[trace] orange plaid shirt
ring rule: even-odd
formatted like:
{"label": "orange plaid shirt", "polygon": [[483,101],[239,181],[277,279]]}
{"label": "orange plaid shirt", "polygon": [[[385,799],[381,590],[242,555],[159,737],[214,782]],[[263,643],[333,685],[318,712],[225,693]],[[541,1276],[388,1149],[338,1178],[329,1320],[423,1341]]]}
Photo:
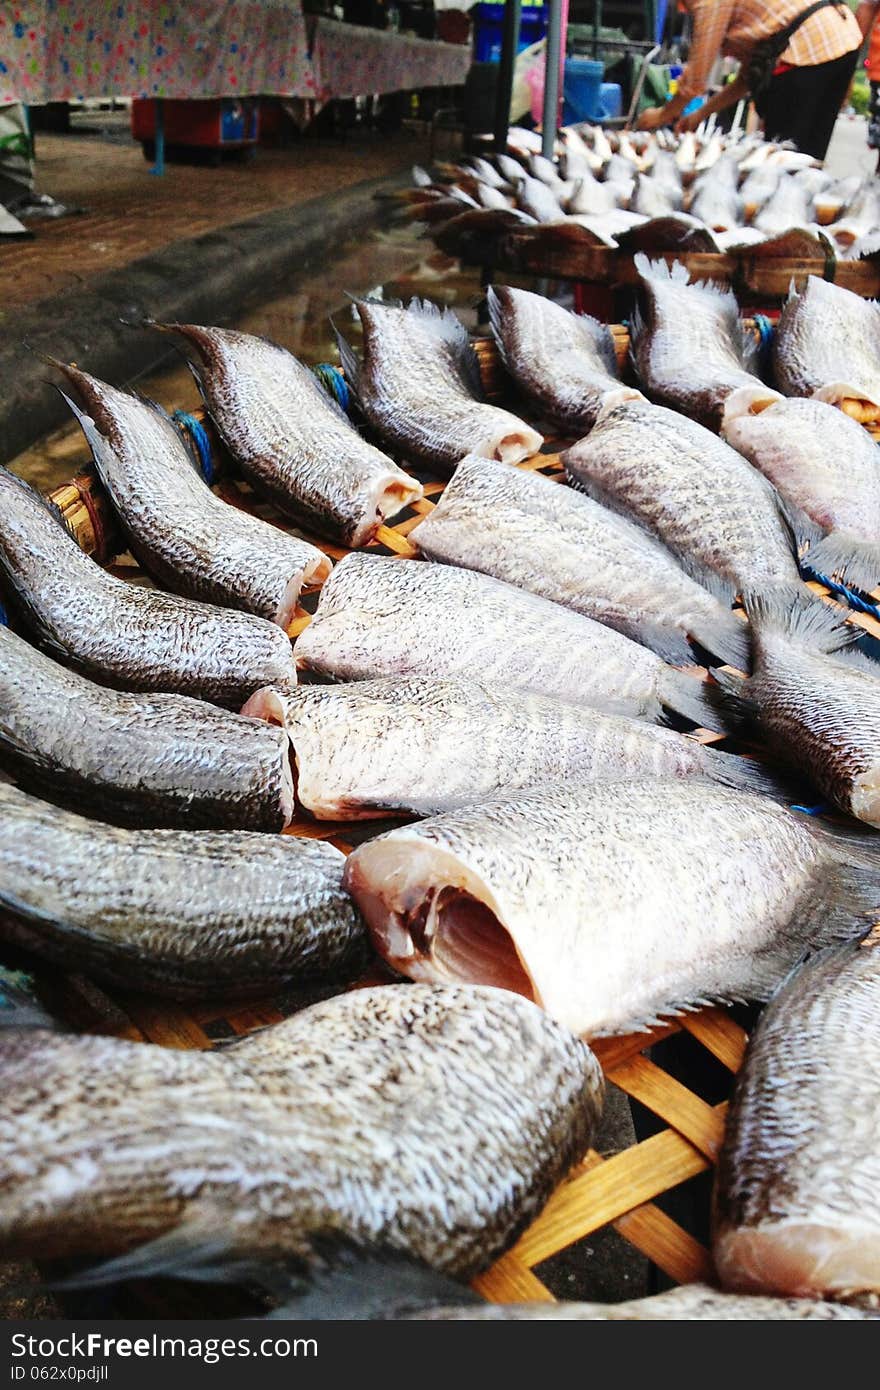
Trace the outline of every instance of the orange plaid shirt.
{"label": "orange plaid shirt", "polygon": [[[686,0],[692,32],[689,60],[679,80],[678,91],[689,100],[705,91],[712,67],[719,54],[745,61],[756,42],[769,37],[784,27],[807,8],[809,0],[779,0],[775,3],[765,3],[761,0]],[[818,11],[797,30],[779,61],[796,66],[813,66],[838,58],[861,46],[861,34],[854,15],[846,5],[828,5]]]}

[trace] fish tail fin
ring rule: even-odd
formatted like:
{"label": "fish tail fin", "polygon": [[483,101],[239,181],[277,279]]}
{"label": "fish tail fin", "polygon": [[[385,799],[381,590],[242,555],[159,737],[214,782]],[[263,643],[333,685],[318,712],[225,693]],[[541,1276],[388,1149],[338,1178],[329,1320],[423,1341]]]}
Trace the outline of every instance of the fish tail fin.
{"label": "fish tail fin", "polygon": [[340,358],[341,367],[348,386],[353,395],[357,398],[360,370],[360,366],[356,352],[331,318],[331,327],[334,333]]}
{"label": "fish tail fin", "polygon": [[717,711],[714,707],[710,696],[708,683],[688,673],[667,665],[660,672],[657,693],[661,705],[693,722],[696,726],[718,732],[725,732]]}
{"label": "fish tail fin", "polygon": [[751,626],[757,636],[765,631],[780,634],[811,650],[829,655],[850,648],[859,640],[860,630],[849,622],[845,610],[822,602],[805,586],[778,584],[759,590],[747,590],[743,597],[743,604]]}
{"label": "fish tail fin", "polygon": [[502,286],[497,289],[494,285],[488,285],[486,293],[486,301],[490,327],[498,353],[505,367],[508,366],[504,342],[503,325],[504,308],[502,296],[506,297],[505,292],[507,288]]}
{"label": "fish tail fin", "polygon": [[0,1030],[26,1028],[36,1028],[57,1031],[61,1028],[60,1022],[46,1010],[36,993],[32,977],[25,973],[0,966]]}
{"label": "fish tail fin", "polygon": [[865,592],[870,592],[880,585],[880,543],[862,540],[843,531],[834,530],[811,545],[803,561],[810,569],[818,574],[835,577]]}
{"label": "fish tail fin", "polygon": [[647,281],[663,281],[682,284],[689,284],[690,274],[686,265],[677,259],[667,263],[664,259],[652,260],[645,252],[639,252],[634,257],[633,264],[640,278]]}
{"label": "fish tail fin", "polygon": [[703,748],[705,774],[713,781],[725,787],[749,791],[788,803],[791,799],[791,792],[777,776],[752,759],[710,748]]}
{"label": "fish tail fin", "polygon": [[713,707],[717,709],[725,726],[733,733],[747,733],[753,726],[756,710],[749,696],[748,680],[727,669],[711,667],[710,672],[714,683],[710,688],[710,697]]}
{"label": "fish tail fin", "polygon": [[717,658],[738,670],[747,671],[751,665],[750,636],[748,625],[731,609],[726,609],[720,601],[714,614],[694,619],[691,624],[691,636],[696,643]]}
{"label": "fish tail fin", "polygon": [[422,166],[414,164],[411,171],[412,181],[415,186],[424,188],[433,186],[435,181],[429,172]]}
{"label": "fish tail fin", "polygon": [[73,399],[62,389],[58,387],[59,392],[79,424],[91,452],[96,470],[103,484],[107,486],[109,466],[116,461],[112,446],[109,441],[101,432],[92,416],[75,403]]}

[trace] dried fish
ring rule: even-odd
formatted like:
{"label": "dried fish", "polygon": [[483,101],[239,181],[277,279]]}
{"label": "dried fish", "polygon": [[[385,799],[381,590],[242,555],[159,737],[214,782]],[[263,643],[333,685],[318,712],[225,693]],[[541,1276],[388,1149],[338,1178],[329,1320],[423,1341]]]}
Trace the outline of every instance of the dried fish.
{"label": "dried fish", "polygon": [[810,275],[803,291],[792,290],[781,314],[773,341],[774,378],[785,395],[812,396],[838,406],[862,424],[880,419],[880,306],[840,286]]}

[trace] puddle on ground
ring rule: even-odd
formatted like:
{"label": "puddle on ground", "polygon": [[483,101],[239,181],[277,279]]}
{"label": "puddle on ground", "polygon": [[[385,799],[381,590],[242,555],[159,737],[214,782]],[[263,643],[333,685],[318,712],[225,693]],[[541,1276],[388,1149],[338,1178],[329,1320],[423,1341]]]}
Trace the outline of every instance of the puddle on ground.
{"label": "puddle on ground", "polygon": [[[309,364],[339,361],[330,321],[331,317],[343,331],[357,341],[357,332],[348,295],[380,290],[387,297],[410,298],[418,294],[455,307],[469,328],[476,326],[475,306],[480,296],[479,271],[462,269],[410,228],[379,231],[337,248],[324,274],[311,271],[279,290],[261,305],[245,312],[232,326],[273,339]],[[72,420],[18,456],[9,466],[45,493],[71,479],[89,461],[90,455],[78,425]],[[166,365],[129,383],[170,410],[195,408],[201,402],[193,379],[181,356],[170,347]]]}

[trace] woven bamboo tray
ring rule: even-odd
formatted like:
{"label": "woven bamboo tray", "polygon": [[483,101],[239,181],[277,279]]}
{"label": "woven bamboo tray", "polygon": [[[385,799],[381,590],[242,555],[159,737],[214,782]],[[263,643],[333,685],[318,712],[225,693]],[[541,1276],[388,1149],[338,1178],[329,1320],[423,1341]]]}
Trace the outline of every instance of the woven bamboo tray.
{"label": "woven bamboo tray", "polygon": [[[717,1064],[730,1083],[741,1063],[748,1037],[726,1009],[706,1008],[648,1032],[595,1042],[595,1050],[608,1079],[660,1119],[662,1129],[609,1158],[590,1149],[512,1250],[475,1281],[474,1288],[493,1302],[554,1299],[535,1270],[546,1260],[610,1225],[674,1282],[712,1280],[712,1260],[705,1245],[661,1207],[666,1195],[713,1167],[723,1134],[726,1103],[710,1102],[653,1060],[650,1053],[655,1044],[684,1031]],[[217,1040],[277,1022],[309,1000],[289,994],[242,1006],[179,1006],[144,996],[105,992],[88,979],[49,973],[57,1007],[76,1027],[177,1048],[208,1048]],[[84,550],[107,562],[122,546],[108,502],[93,474],[87,470],[49,495]],[[409,560],[417,554],[408,534],[432,509],[445,483],[428,480],[424,497],[392,525],[383,526],[367,549]],[[286,833],[327,839],[345,852],[378,830],[375,822],[316,822],[302,817]],[[224,470],[222,448],[212,440],[220,479],[214,488],[224,499],[284,526],[282,518]],[[476,347],[488,396],[502,395],[506,383],[494,347],[490,340],[478,340]],[[561,441],[549,441],[544,451],[519,465],[562,481]],[[297,612],[288,630],[293,639],[310,623],[314,594]],[[850,620],[880,638],[880,624],[870,616],[847,612]],[[143,577],[127,556],[111,568],[129,578]],[[622,363],[629,347],[625,328],[612,328]],[[391,979],[378,962],[374,971],[356,986]],[[319,540],[322,549],[335,560],[347,552]],[[708,731],[696,731],[702,742],[715,742],[721,737]],[[812,585],[815,591],[834,602],[822,586]]]}

